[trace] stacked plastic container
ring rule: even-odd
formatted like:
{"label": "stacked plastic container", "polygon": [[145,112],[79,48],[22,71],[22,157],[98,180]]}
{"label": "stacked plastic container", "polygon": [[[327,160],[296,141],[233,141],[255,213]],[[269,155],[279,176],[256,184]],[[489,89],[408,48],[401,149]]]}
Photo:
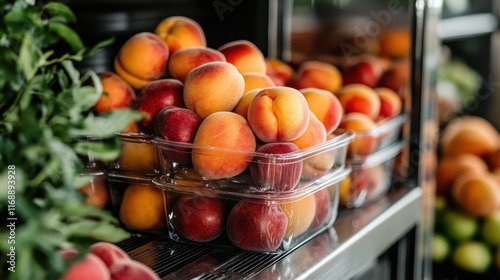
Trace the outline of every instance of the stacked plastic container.
{"label": "stacked plastic container", "polygon": [[[153,179],[153,183],[163,192],[165,214],[167,221],[168,236],[172,239],[181,242],[187,242],[266,253],[280,253],[288,251],[305,242],[332,225],[337,217],[339,198],[339,185],[350,173],[351,169],[346,167],[347,148],[354,138],[354,133],[344,132],[321,144],[302,150],[285,154],[276,154],[255,152],[251,153],[169,141],[159,138],[151,140],[159,150],[161,165],[161,174]],[[212,179],[206,179],[199,174],[191,160],[194,156],[203,157],[210,162],[217,162],[224,158],[245,158],[247,166],[243,172],[235,176]]]}
{"label": "stacked plastic container", "polygon": [[[404,141],[402,138],[402,129],[407,120],[405,113],[381,123],[370,131],[356,133],[355,139],[349,146],[347,158],[347,163],[352,169],[352,173],[341,182],[339,197],[341,207],[352,208],[360,207],[381,196],[387,193],[393,183],[394,171],[394,165],[397,158],[401,153],[404,147]],[[353,147],[371,147],[367,150],[353,149]]]}

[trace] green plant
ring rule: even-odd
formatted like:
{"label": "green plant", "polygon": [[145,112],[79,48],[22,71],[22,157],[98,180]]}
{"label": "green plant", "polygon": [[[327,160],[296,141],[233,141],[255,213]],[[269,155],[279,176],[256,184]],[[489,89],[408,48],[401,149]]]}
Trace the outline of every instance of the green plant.
{"label": "green plant", "polygon": [[[78,175],[85,169],[77,154],[91,153],[99,159],[107,161],[116,158],[120,152],[120,143],[114,132],[124,130],[132,121],[139,121],[143,116],[132,109],[115,111],[104,115],[95,115],[91,109],[103,92],[98,76],[92,70],[82,74],[74,65],[112,42],[112,38],[91,48],[86,48],[76,32],[69,25],[76,19],[70,8],[62,3],[56,2],[41,3],[27,0],[19,0],[7,3],[0,0],[0,11],[2,15],[0,25],[0,208],[4,222],[12,227],[0,227],[0,242],[3,279],[58,279],[68,266],[57,253],[61,248],[75,248],[85,253],[90,244],[98,240],[113,242],[121,241],[130,235],[119,226],[117,221],[108,211],[85,204],[83,195],[74,190],[85,183],[86,177]],[[81,137],[89,135],[103,140],[95,142],[83,142]],[[59,54],[61,44],[69,47],[67,52]]]}

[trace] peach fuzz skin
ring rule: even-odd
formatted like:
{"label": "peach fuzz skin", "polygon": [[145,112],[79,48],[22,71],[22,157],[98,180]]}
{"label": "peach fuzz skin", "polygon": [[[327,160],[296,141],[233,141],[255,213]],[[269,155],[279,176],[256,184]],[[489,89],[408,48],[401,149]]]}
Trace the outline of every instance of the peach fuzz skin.
{"label": "peach fuzz skin", "polygon": [[341,121],[344,114],[344,110],[341,104],[339,99],[332,93],[328,91],[315,88],[306,88],[300,90],[304,95],[308,103],[308,105],[313,114],[322,122],[325,127],[327,134],[333,133],[339,126]]}
{"label": "peach fuzz skin", "polygon": [[141,88],[151,81],[152,81],[162,76],[165,72],[170,54],[167,46],[158,36],[153,33],[147,32],[141,32],[128,39],[121,48],[115,58],[114,65],[116,73],[132,86],[137,89]]}
{"label": "peach fuzz skin", "polygon": [[270,77],[265,74],[254,72],[247,72],[242,74],[244,78],[245,83],[245,87],[244,92],[245,93],[251,90],[259,88],[264,88],[268,87],[275,86],[274,82]]}
{"label": "peach fuzz skin", "polygon": [[205,118],[212,113],[220,111],[232,111],[236,106],[243,95],[244,87],[244,78],[233,65],[227,62],[210,62],[197,67],[188,74],[184,83],[184,88],[183,97],[185,106],[198,114],[201,118]]}
{"label": "peach fuzz skin", "polygon": [[156,26],[154,33],[160,37],[167,45],[171,54],[172,54],[181,49],[189,47],[206,47],[206,40],[204,32],[201,26],[195,20],[182,16],[172,16],[164,19]]}
{"label": "peach fuzz skin", "polygon": [[261,90],[253,99],[249,105],[247,115],[248,121],[255,134],[261,141],[266,142],[291,141],[296,139],[304,133],[309,123],[310,111],[306,99],[300,91],[289,87],[282,87],[276,86]]}
{"label": "peach fuzz skin", "polygon": [[302,63],[291,79],[288,84],[293,87],[297,89],[301,89],[308,88],[312,87],[330,91],[330,92],[335,93],[342,87],[343,80],[342,75],[339,69],[334,65],[319,61],[307,61]]}
{"label": "peach fuzz skin", "polygon": [[[222,111],[213,113],[204,119],[200,125],[194,139],[193,143],[195,146],[192,151],[192,159],[193,165],[197,172],[203,177],[207,179],[214,179],[229,178],[240,174],[248,167],[252,158],[252,154],[256,149],[256,140],[252,130],[245,119],[241,116],[233,112]],[[219,148],[226,150],[210,150],[203,148],[208,146]],[[228,152],[227,150],[233,150],[235,152]]]}
{"label": "peach fuzz skin", "polygon": [[221,46],[217,49],[225,55],[227,61],[232,64],[237,68],[240,73],[251,72],[256,72],[260,73],[265,74],[267,69],[266,61],[264,56],[260,49],[254,44],[252,42],[245,40],[239,40],[235,41],[232,41]]}
{"label": "peach fuzz skin", "polygon": [[242,116],[247,120],[248,120],[247,116],[248,108],[250,104],[253,99],[262,89],[258,88],[254,89],[244,93],[234,110],[232,111]]}
{"label": "peach fuzz skin", "polygon": [[381,101],[377,93],[374,89],[362,84],[348,84],[350,85],[343,86],[337,95],[344,109],[345,114],[355,112],[362,113],[368,116],[374,120],[379,116],[381,105]]}
{"label": "peach fuzz skin", "polygon": [[116,74],[108,71],[104,72],[98,73],[98,75],[101,81],[103,93],[97,102],[94,106],[94,111],[100,114],[113,110],[118,109],[130,108],[133,102],[136,98],[136,95],[132,87],[124,80]]}
{"label": "peach fuzz skin", "polygon": [[283,61],[279,59],[275,58],[266,58],[266,62],[267,66],[266,74],[271,77],[271,78],[277,86],[285,86],[289,81],[294,74],[294,69],[290,65]]}
{"label": "peach fuzz skin", "polygon": [[226,60],[225,56],[220,52],[214,49],[205,47],[188,47],[177,51],[171,55],[168,64],[168,71],[171,76],[183,82],[190,71],[195,68],[206,63],[216,61],[221,61],[225,62]]}
{"label": "peach fuzz skin", "polygon": [[345,115],[339,127],[348,131],[353,131],[359,133],[352,142],[348,145],[348,153],[352,155],[359,155],[363,156],[368,155],[374,152],[378,143],[378,135],[372,135],[368,132],[376,128],[376,124],[371,118],[364,114],[355,112],[353,113],[349,113]]}

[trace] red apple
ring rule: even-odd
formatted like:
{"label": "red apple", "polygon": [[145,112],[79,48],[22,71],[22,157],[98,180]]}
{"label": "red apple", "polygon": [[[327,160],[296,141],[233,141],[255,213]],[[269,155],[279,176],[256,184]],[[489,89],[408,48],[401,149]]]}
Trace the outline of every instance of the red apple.
{"label": "red apple", "polygon": [[370,87],[375,87],[377,84],[380,77],[382,73],[382,70],[380,66],[377,62],[368,59],[366,60],[362,60],[354,64],[347,67],[346,68],[343,73],[343,83],[344,85],[360,83]]}
{"label": "red apple", "polygon": [[[271,191],[285,191],[292,190],[299,183],[303,165],[302,159],[298,158],[289,159],[276,157],[263,157],[265,156],[254,159],[250,164],[250,173],[253,180],[256,185],[260,190]],[[257,149],[257,152],[269,154],[283,154],[292,153],[300,150],[297,145],[291,142],[273,142],[264,144]]]}
{"label": "red apple", "polygon": [[316,201],[316,212],[315,217],[310,227],[313,229],[315,229],[319,227],[324,225],[328,218],[331,216],[332,208],[329,188],[325,188],[318,191],[314,194]]}
{"label": "red apple", "polygon": [[[154,127],[155,135],[171,141],[186,143],[193,143],[195,135],[203,119],[197,115],[194,111],[186,108],[171,106],[164,108],[157,114],[154,123]],[[162,153],[166,160],[182,164],[191,164],[191,152],[189,148],[184,149],[175,147],[169,147],[162,150]]]}
{"label": "red apple", "polygon": [[275,203],[263,201],[256,202],[244,201],[239,201],[232,209],[229,214],[227,221],[227,233],[228,237],[233,244],[242,249],[252,251],[272,252],[276,250],[282,242],[288,225],[288,219],[286,215],[279,205]]}
{"label": "red apple", "polygon": [[174,227],[176,232],[183,237],[189,240],[197,242],[208,242],[213,240],[216,238],[223,232],[225,223],[225,208],[223,202],[217,198],[201,196],[189,196],[187,195],[180,198],[174,205],[172,209],[172,213],[171,222]]}
{"label": "red apple", "polygon": [[161,80],[156,80],[149,83],[143,87],[138,96],[135,108],[145,114],[145,116],[140,123],[142,129],[146,132],[153,133],[154,127],[154,120],[159,111],[164,108],[169,106],[184,107],[183,98],[183,83],[176,79],[159,79]]}

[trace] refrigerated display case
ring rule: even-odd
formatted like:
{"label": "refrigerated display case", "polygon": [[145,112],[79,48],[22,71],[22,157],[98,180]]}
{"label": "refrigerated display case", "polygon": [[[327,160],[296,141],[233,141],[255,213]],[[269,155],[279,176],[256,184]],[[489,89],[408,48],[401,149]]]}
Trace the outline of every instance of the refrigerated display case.
{"label": "refrigerated display case", "polygon": [[[91,2],[69,2],[80,20],[77,28],[84,40],[97,41],[110,34],[117,37],[115,46],[139,30],[151,30],[158,21],[169,15],[185,15],[197,20],[207,31],[208,45],[214,47],[236,38],[254,41],[267,57],[274,57],[295,63],[306,57],[295,57],[294,49],[311,47],[311,43],[328,47],[312,40],[308,32],[309,24],[334,23],[321,37],[331,44],[338,44],[337,27],[348,33],[363,30],[370,35],[395,26],[402,27],[410,34],[408,62],[410,76],[405,93],[405,110],[409,117],[399,138],[405,145],[398,161],[400,174],[394,180],[388,193],[360,207],[340,210],[334,225],[294,250],[279,254],[266,254],[178,242],[152,234],[138,234],[118,244],[133,258],[149,266],[163,279],[396,279],[431,279],[430,240],[432,229],[434,188],[433,176],[437,130],[434,91],[439,50],[437,26],[441,13],[442,2],[433,0],[395,1],[280,1],[172,1],[167,4],[162,1],[122,1],[118,6],[111,1],[100,2],[101,12],[95,12]],[[116,49],[111,48],[80,66],[90,67],[97,71],[109,69]],[[215,4],[223,5],[226,17],[221,18]],[[311,9],[312,14],[301,14],[304,4]],[[356,39],[346,42],[358,48]],[[390,22],[379,22],[388,14]],[[291,37],[300,33],[301,37]]]}

